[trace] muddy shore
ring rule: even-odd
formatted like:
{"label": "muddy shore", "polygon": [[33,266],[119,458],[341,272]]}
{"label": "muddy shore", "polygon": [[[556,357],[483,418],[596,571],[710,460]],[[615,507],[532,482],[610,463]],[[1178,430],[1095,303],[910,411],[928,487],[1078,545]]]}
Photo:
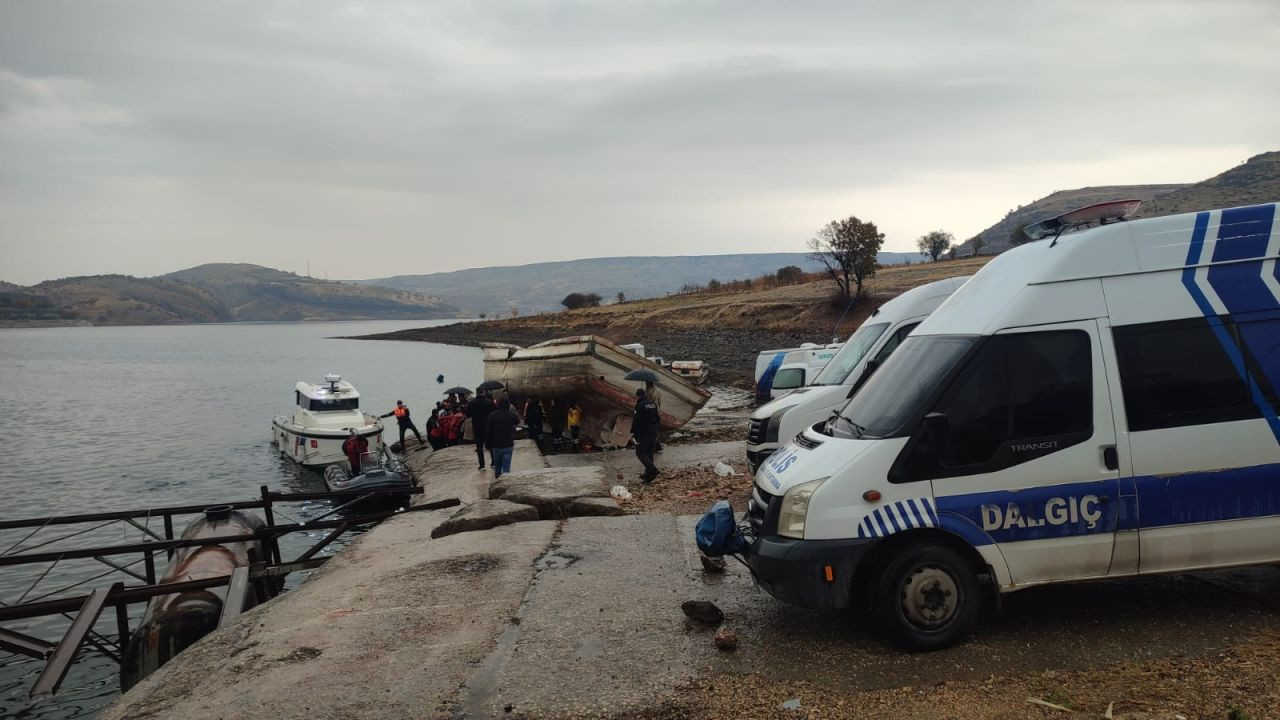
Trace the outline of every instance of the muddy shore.
{"label": "muddy shore", "polygon": [[794,347],[804,342],[825,342],[828,338],[794,332],[759,331],[709,328],[683,330],[665,329],[646,329],[641,331],[623,332],[604,326],[578,326],[560,333],[548,327],[519,327],[504,321],[481,321],[414,329],[355,337],[349,339],[434,342],[453,345],[476,346],[483,342],[502,342],[525,346],[568,335],[595,334],[617,343],[642,343],[649,355],[661,356],[668,361],[688,359],[703,360],[711,365],[710,383],[750,388],[754,379],[755,358],[759,351],[774,348]]}

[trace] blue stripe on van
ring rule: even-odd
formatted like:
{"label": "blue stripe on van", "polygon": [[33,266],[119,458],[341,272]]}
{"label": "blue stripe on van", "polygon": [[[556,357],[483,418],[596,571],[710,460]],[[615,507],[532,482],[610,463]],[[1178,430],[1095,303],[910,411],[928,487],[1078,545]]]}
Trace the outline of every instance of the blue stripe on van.
{"label": "blue stripe on van", "polygon": [[[995,491],[938,497],[939,527],[956,534],[976,546],[1114,531],[1120,522],[1125,529],[1142,529],[1280,516],[1280,463],[1160,476],[1134,477],[1137,494],[1137,516],[1135,524],[1132,496],[1117,498],[1113,481],[1074,483],[1013,491]],[[1086,496],[1108,496],[1105,503],[1090,503],[1088,509],[1101,514],[1092,529],[1080,509],[1079,501]],[[1075,520],[1061,501],[1077,500]],[[1011,507],[1017,507],[1017,519],[1009,523]],[[998,519],[998,527],[991,526]]]}
{"label": "blue stripe on van", "polygon": [[1208,522],[1214,522],[1280,515],[1280,463],[1248,467],[1161,476],[1136,477],[1139,503],[1139,529]]}
{"label": "blue stripe on van", "polygon": [[[1262,280],[1262,257],[1265,253],[1274,221],[1274,205],[1262,205],[1223,211],[1220,221],[1219,239],[1212,258],[1214,262],[1259,258],[1259,262],[1209,268],[1207,272],[1210,285],[1222,300],[1229,314],[1280,309],[1280,300],[1275,298]],[[1182,276],[1182,281],[1241,378],[1250,389],[1252,400],[1268,423],[1276,440],[1280,443],[1280,418],[1262,394],[1258,384],[1250,378],[1242,350],[1227,331],[1196,279],[1196,265],[1200,264],[1210,213],[1202,212],[1197,214]],[[1255,357],[1267,357],[1271,346],[1251,344]],[[1268,342],[1262,335],[1272,333],[1255,331],[1249,336],[1262,343]]]}

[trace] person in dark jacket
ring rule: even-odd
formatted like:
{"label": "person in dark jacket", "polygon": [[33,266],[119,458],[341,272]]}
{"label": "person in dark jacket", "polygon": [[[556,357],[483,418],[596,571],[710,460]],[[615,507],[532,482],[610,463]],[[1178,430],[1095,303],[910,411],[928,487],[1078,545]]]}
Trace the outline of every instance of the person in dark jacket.
{"label": "person in dark jacket", "polygon": [[495,479],[510,471],[516,431],[520,419],[510,406],[510,401],[504,397],[499,402],[497,408],[488,414],[485,431],[486,443],[490,450]]}
{"label": "person in dark jacket", "polygon": [[438,450],[445,446],[444,431],[441,425],[439,416],[440,412],[439,407],[439,403],[437,403],[437,409],[433,409],[430,417],[426,424],[427,436],[428,441],[433,450]]}
{"label": "person in dark jacket", "polygon": [[646,470],[640,477],[643,483],[650,484],[660,473],[653,460],[659,432],[659,414],[656,404],[648,396],[644,389],[640,388],[636,392],[637,399],[631,431],[635,438],[637,457]]}
{"label": "person in dark jacket", "polygon": [[420,445],[425,444],[421,435],[418,429],[411,419],[409,409],[402,400],[397,400],[396,407],[390,412],[379,416],[385,418],[395,415],[399,428],[399,436],[401,448],[401,452],[405,452],[404,442],[406,430],[412,430]]}
{"label": "person in dark jacket", "polygon": [[357,434],[356,430],[352,428],[349,431],[349,436],[344,441],[342,445],[342,451],[347,458],[350,464],[352,477],[356,476],[361,474],[361,458],[364,453],[367,452],[369,447],[367,439]]}
{"label": "person in dark jacket", "polygon": [[476,397],[470,401],[465,410],[466,416],[472,420],[472,430],[476,453],[478,458],[478,470],[485,470],[485,453],[484,455],[487,418],[494,409],[493,401],[488,397],[487,393],[477,388]]}
{"label": "person in dark jacket", "polygon": [[532,396],[526,402],[524,409],[524,415],[525,423],[528,429],[529,438],[533,440],[540,450],[542,449],[542,443],[543,427],[545,418],[541,402],[537,396]]}

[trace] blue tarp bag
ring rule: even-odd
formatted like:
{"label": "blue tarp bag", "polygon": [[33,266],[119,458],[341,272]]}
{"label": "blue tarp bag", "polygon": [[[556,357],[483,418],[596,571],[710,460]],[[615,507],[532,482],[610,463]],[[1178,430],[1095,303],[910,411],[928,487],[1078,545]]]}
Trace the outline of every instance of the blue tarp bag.
{"label": "blue tarp bag", "polygon": [[746,550],[750,543],[738,530],[738,525],[731,506],[727,501],[721,500],[716,502],[698,522],[695,529],[696,544],[701,552],[708,556],[715,557],[740,553]]}

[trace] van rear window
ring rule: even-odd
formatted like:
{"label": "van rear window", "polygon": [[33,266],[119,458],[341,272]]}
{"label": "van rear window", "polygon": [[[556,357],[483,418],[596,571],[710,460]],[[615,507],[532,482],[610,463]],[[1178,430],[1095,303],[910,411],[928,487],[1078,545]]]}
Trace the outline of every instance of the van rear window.
{"label": "van rear window", "polygon": [[[1280,321],[1249,322],[1240,326],[1227,317],[1215,318],[1216,329],[1206,317],[1117,327],[1113,328],[1129,431],[1138,431],[1262,418],[1261,408],[1254,402],[1254,392],[1274,400],[1275,394],[1267,369],[1275,372],[1278,359],[1272,355],[1267,338],[1280,330]],[[1243,360],[1248,372],[1242,376],[1228,350]]]}

